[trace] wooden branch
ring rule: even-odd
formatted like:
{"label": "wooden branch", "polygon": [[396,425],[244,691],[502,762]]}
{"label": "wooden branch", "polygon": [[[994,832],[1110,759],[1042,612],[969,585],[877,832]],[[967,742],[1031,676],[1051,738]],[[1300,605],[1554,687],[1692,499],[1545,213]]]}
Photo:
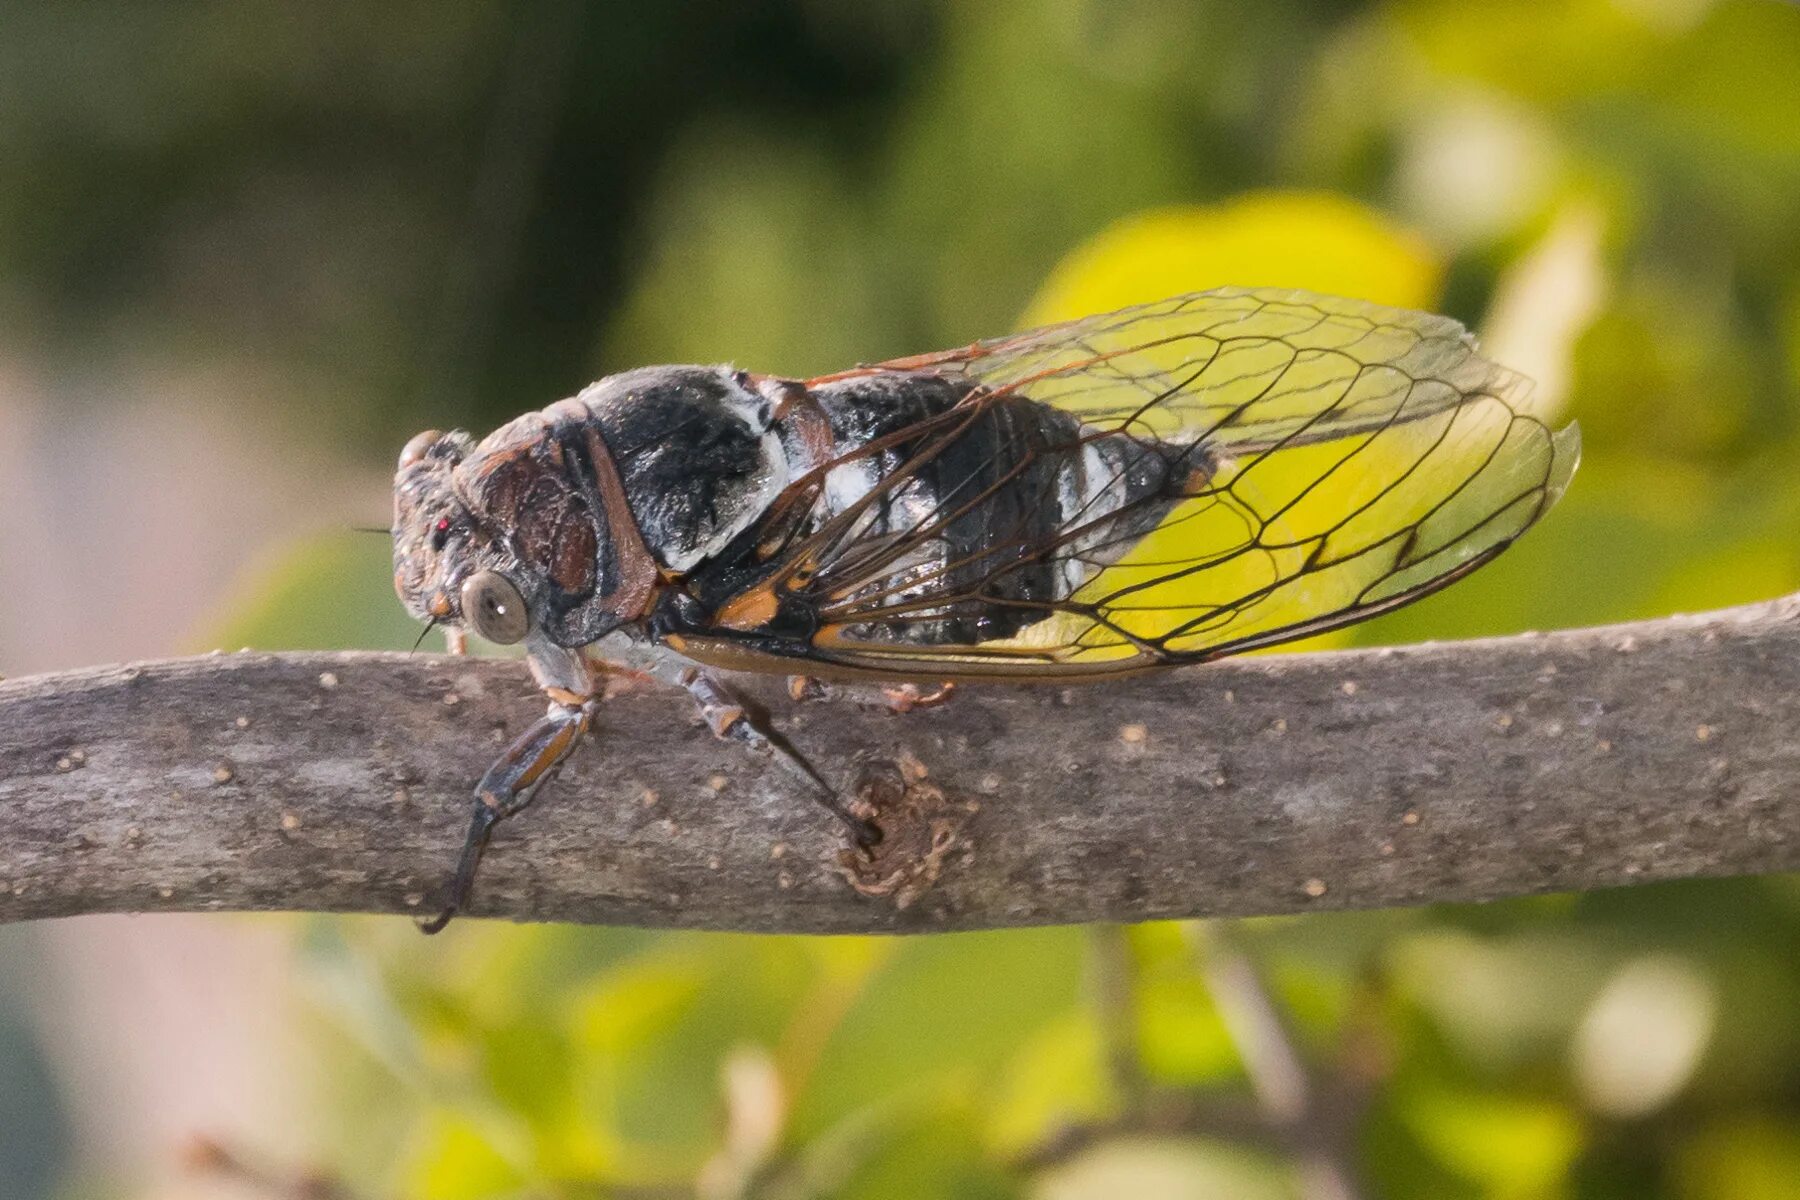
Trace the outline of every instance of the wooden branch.
{"label": "wooden branch", "polygon": [[[947,705],[899,716],[847,692],[796,706],[775,679],[751,685],[790,741],[845,787],[878,804],[889,835],[873,863],[850,854],[836,825],[778,769],[697,728],[687,696],[647,685],[608,703],[594,737],[532,807],[499,828],[477,884],[473,913],[504,917],[775,931],[901,931],[1419,904],[1800,868],[1800,598],[1695,616],[1547,635],[1370,651],[1262,657],[1084,687],[966,687]],[[245,653],[49,675],[0,683],[0,921],[108,911],[288,909],[429,912],[464,834],[471,787],[502,741],[543,710],[521,663],[418,655]]]}

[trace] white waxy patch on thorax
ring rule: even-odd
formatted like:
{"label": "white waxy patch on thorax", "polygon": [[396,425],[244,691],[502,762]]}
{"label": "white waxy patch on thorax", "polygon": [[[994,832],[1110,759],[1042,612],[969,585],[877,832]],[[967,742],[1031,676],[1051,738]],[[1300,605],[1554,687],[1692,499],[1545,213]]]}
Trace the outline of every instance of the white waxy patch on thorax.
{"label": "white waxy patch on thorax", "polygon": [[735,516],[712,531],[709,536],[682,547],[662,547],[663,564],[672,571],[683,572],[690,570],[702,561],[719,553],[737,536],[763,517],[768,508],[790,483],[791,474],[784,446],[771,427],[768,401],[758,393],[739,387],[734,382],[721,403],[720,420],[736,421],[758,437],[758,469],[724,508]]}
{"label": "white waxy patch on thorax", "polygon": [[843,512],[875,489],[878,479],[875,463],[866,457],[837,464],[829,469],[825,476],[825,498],[828,511],[834,514]]}
{"label": "white waxy patch on thorax", "polygon": [[[771,428],[773,403],[760,391],[743,387],[733,379],[722,402],[731,414],[752,431],[766,433]],[[722,367],[721,371],[730,373],[730,367]]]}

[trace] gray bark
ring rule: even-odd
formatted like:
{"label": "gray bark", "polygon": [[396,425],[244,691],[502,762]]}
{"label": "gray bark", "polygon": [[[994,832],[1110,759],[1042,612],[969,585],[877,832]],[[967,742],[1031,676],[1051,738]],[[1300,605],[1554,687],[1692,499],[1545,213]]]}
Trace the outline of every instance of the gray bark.
{"label": "gray bark", "polygon": [[[498,829],[476,887],[473,915],[768,931],[907,931],[1404,905],[1800,869],[1800,599],[1686,617],[1545,635],[1367,651],[1260,657],[1081,687],[965,687],[947,705],[897,716],[851,688],[795,705],[775,679],[749,683],[778,730],[830,778],[878,806],[887,837],[872,861],[857,857],[832,820],[780,769],[698,728],[686,695],[645,684],[607,702],[595,734],[530,808]],[[465,832],[471,788],[502,742],[543,711],[522,663],[419,655],[242,653],[49,675],[0,683],[0,921],[119,911],[283,909],[420,913],[430,912]]]}

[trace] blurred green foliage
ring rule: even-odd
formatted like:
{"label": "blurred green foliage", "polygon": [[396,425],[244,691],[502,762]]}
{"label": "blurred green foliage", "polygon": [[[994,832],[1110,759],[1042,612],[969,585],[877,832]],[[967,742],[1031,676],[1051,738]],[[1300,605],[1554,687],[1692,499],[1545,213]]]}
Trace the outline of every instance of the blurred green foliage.
{"label": "blurred green foliage", "polygon": [[[1800,9],[1770,0],[1627,0],[1196,3],[1156,0],[510,6],[487,3],[289,6],[190,2],[72,16],[64,7],[0,2],[0,314],[46,348],[254,358],[329,384],[316,435],[377,466],[418,426],[493,423],[639,361],[732,360],[761,371],[815,372],[1213,284],[1303,285],[1452,312],[1502,344],[1538,347],[1549,403],[1583,422],[1588,459],[1562,507],[1502,560],[1445,593],[1354,632],[1361,642],[1504,633],[1718,606],[1800,587]],[[1242,1054],[1205,979],[1216,939],[1173,925],[1130,930],[1127,1011],[1109,1010],[1087,930],[890,940],[760,938],[462,924],[430,943],[399,921],[306,921],[299,977],[318,1007],[320,1145],[359,1195],[431,1198],[519,1195],[1254,1197],[1303,1194],[1291,1154],[1145,1123],[1145,1097],[1247,1097]],[[1352,1147],[1372,1196],[1768,1200],[1800,1195],[1800,888],[1772,879],[1706,882],[1485,906],[1246,922],[1234,930],[1321,1077],[1371,1080]],[[209,645],[405,646],[380,539],[324,534],[256,577]],[[1561,236],[1576,216],[1595,224],[1591,242]]]}

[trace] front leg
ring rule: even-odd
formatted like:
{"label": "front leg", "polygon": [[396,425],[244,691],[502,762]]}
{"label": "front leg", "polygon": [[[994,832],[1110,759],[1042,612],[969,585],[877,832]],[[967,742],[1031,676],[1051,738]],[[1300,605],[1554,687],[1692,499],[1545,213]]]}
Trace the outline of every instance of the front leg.
{"label": "front leg", "polygon": [[529,805],[543,783],[553,776],[591,726],[597,704],[594,674],[578,654],[558,648],[533,648],[528,660],[535,676],[551,700],[548,711],[507,747],[477,784],[471,824],[439,915],[419,923],[423,933],[439,933],[468,902],[479,863],[496,824]]}

